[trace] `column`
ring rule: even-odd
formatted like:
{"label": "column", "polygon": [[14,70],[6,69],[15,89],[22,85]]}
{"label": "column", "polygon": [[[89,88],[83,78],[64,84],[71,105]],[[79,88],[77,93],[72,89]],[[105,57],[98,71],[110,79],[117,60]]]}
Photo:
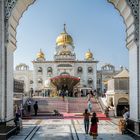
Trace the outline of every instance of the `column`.
{"label": "column", "polygon": [[13,60],[14,62],[13,57],[13,55],[15,48],[11,43],[8,43],[6,46],[6,67],[7,65],[6,70],[6,75],[7,73],[6,80],[6,111],[7,109],[6,114],[6,120],[10,120],[13,119],[14,116],[13,111],[13,96],[14,92],[13,87],[13,78],[14,80],[13,72],[13,68],[14,70],[13,65]]}
{"label": "column", "polygon": [[139,81],[140,83],[139,70],[139,49],[135,42],[132,42],[129,47],[129,77],[130,75],[129,84],[129,90],[130,88],[129,92],[130,108],[130,121],[131,119],[134,123],[134,129],[135,133],[139,134],[140,132],[139,128],[140,122],[140,102],[139,104],[140,100],[140,88]]}
{"label": "column", "polygon": [[1,121],[5,121],[6,114],[5,113],[6,109],[5,111],[5,48],[4,39],[5,41],[4,35],[5,37],[4,29],[5,25],[4,24],[4,0],[0,0],[0,119]]}

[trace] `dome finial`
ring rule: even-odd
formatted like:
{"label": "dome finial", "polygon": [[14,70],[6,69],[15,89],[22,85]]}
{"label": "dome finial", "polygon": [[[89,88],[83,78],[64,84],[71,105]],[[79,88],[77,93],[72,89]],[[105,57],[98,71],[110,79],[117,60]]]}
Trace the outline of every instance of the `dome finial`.
{"label": "dome finial", "polygon": [[64,22],[64,31],[66,34],[66,24]]}
{"label": "dome finial", "polygon": [[92,60],[93,59],[93,55],[91,51],[90,50],[89,48],[88,50],[85,54],[85,59],[88,60]]}
{"label": "dome finial", "polygon": [[37,59],[44,59],[45,61],[45,55],[40,47],[40,50],[37,54]]}
{"label": "dome finial", "polygon": [[66,25],[64,22],[63,26],[64,24],[64,29],[63,27],[64,31],[60,33],[61,34],[57,37],[56,41],[56,45],[59,46],[65,46],[70,45],[74,47],[73,44],[73,40],[71,36],[67,33],[66,29]]}

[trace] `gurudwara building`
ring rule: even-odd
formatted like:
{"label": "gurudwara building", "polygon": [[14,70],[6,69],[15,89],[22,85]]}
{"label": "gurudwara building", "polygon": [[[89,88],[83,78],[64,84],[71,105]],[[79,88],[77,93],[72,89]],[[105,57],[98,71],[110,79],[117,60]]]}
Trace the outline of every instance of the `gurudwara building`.
{"label": "gurudwara building", "polygon": [[94,60],[92,52],[89,49],[85,54],[85,58],[86,59],[78,61],[76,57],[76,53],[74,51],[75,46],[74,45],[73,38],[67,33],[65,25],[64,26],[64,31],[57,37],[56,42],[56,51],[54,55],[54,60],[50,61],[49,61],[45,59],[45,55],[41,49],[40,50],[37,54],[36,60],[32,61],[33,65],[33,69],[31,72],[29,69],[25,64],[21,64],[17,66],[14,75],[15,79],[23,80],[26,83],[24,88],[25,92],[29,92],[30,88],[34,94],[46,94],[55,93],[60,94],[57,92],[63,90],[67,90],[71,97],[72,95],[73,97],[73,93],[86,89],[92,89],[92,90],[96,89],[97,74],[97,63],[99,62]]}

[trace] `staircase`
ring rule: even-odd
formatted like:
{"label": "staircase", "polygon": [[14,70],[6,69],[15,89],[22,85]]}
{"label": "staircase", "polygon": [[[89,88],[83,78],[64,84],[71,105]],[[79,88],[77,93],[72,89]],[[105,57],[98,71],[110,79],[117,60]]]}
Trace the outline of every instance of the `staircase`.
{"label": "staircase", "polygon": [[[34,104],[35,101],[38,101],[38,105],[39,109],[38,111],[39,115],[41,113],[53,112],[54,110],[58,110],[59,112],[76,113],[83,113],[87,107],[87,98],[85,97],[76,97],[78,98],[72,97],[66,97],[64,102],[61,97],[35,97],[37,98],[33,98],[32,105]],[[94,98],[91,99],[91,100],[93,108],[92,111],[98,112],[100,113],[102,112],[100,107],[96,99]],[[32,112],[33,110],[33,106],[32,107]]]}
{"label": "staircase", "polygon": [[64,100],[66,101],[62,101],[62,98],[60,97],[53,98],[55,97],[44,98],[38,97],[40,98],[34,98],[34,101],[38,101],[38,106],[39,108],[38,113],[49,112],[53,112],[53,110],[58,110],[60,112],[67,112],[67,99]]}
{"label": "staircase", "polygon": [[[71,113],[83,113],[87,107],[87,98],[80,97],[78,98],[69,98],[68,101],[68,112]],[[96,98],[91,98],[92,106],[92,113],[93,111],[97,112],[101,112],[101,111],[100,107],[95,99]]]}

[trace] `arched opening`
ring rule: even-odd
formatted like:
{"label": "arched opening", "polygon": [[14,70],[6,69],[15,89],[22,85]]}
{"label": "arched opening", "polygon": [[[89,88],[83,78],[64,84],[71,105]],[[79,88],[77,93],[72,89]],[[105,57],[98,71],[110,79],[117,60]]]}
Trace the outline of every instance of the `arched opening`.
{"label": "arched opening", "polygon": [[125,107],[128,108],[129,108],[129,104],[128,99],[124,98],[120,98],[118,101],[117,108],[117,116],[122,116],[123,114],[122,115],[122,111]]}
{"label": "arched opening", "polygon": [[[2,3],[0,3],[0,11],[3,23],[4,23],[0,25],[0,29],[4,29],[4,25],[5,27],[5,32],[0,32],[2,37],[0,39],[0,46],[2,46],[0,52],[2,52],[0,56],[2,61],[1,60],[0,65],[4,67],[3,68],[0,72],[0,82],[3,83],[1,90],[2,98],[0,99],[4,101],[5,102],[1,102],[1,120],[3,121],[11,119],[13,115],[12,106],[11,106],[14,102],[10,101],[12,97],[11,91],[13,91],[11,85],[11,84],[13,80],[12,70],[13,62],[13,52],[16,48],[16,28],[19,22],[19,20],[24,12],[35,0],[31,0],[25,1],[27,0],[17,1],[11,1],[7,0],[6,2],[2,1]],[[140,99],[140,95],[139,78],[140,80],[139,73],[139,34],[139,18],[139,11],[138,13],[139,7],[139,3],[138,1],[116,0],[108,0],[108,2],[112,3],[116,9],[121,13],[119,14],[123,17],[126,28],[126,45],[129,50],[129,54],[130,82],[130,119],[138,121],[140,118],[140,107],[139,103]],[[5,10],[5,16],[4,18],[3,14]],[[5,20],[6,22],[6,27],[4,24]],[[8,106],[12,108],[9,110]],[[21,5],[23,6],[21,9]]]}

